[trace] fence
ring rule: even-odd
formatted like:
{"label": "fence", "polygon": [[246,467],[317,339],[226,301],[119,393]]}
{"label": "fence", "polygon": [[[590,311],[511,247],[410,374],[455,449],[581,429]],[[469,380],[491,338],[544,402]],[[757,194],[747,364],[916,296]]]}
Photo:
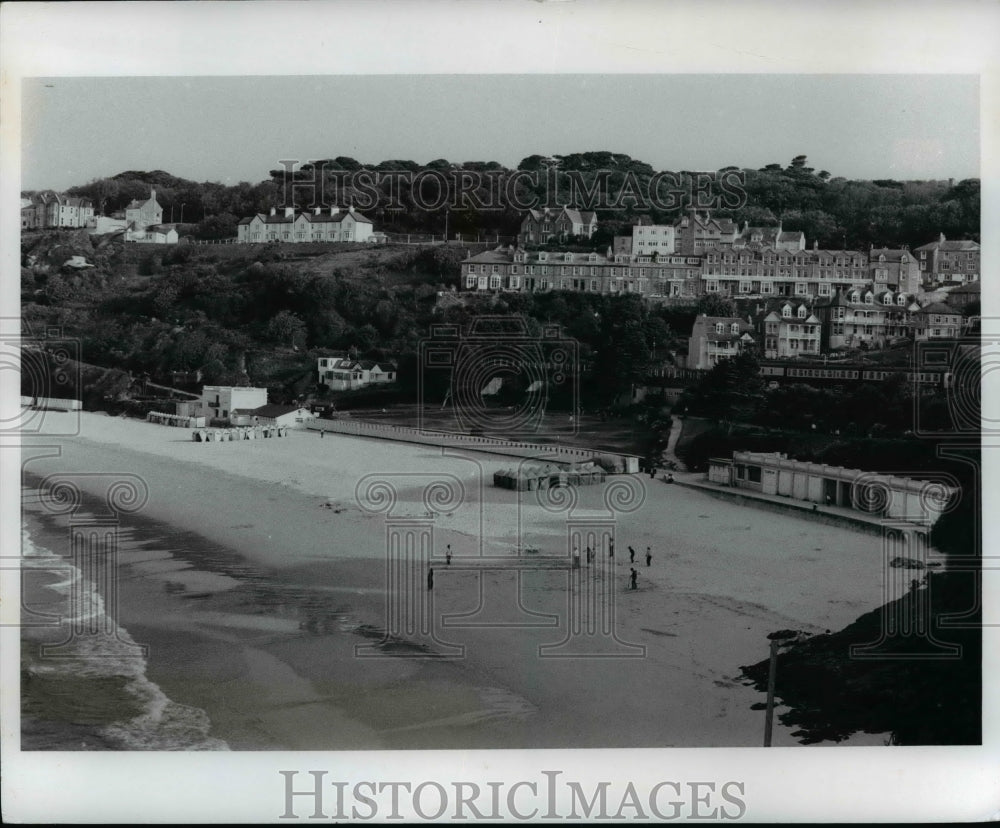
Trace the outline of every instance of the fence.
{"label": "fence", "polygon": [[78,411],[82,409],[82,404],[80,400],[74,399],[66,399],[42,397],[33,397],[21,396],[20,400],[22,406],[38,409],[45,409],[71,411]]}
{"label": "fence", "polygon": [[192,441],[197,442],[224,442],[261,439],[287,436],[289,428],[285,426],[256,426],[254,427],[224,428],[219,429],[205,428],[197,429],[192,432]]}
{"label": "fence", "polygon": [[159,412],[149,411],[146,416],[147,422],[176,427],[204,428],[206,424],[206,417],[200,416],[201,417],[170,414]]}
{"label": "fence", "polygon": [[410,427],[356,420],[317,420],[307,424],[307,430],[326,431],[356,436],[465,449],[515,457],[544,457],[552,460],[571,463],[587,462],[601,457],[603,464],[612,466],[606,470],[610,473],[637,473],[639,458],[633,455],[610,453],[587,448],[538,443],[511,441],[506,439],[447,432],[432,431]]}

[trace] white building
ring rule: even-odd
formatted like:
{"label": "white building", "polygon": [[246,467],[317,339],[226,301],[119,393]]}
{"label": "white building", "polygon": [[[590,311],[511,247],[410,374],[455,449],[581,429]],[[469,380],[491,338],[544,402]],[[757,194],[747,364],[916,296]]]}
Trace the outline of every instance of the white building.
{"label": "white building", "polygon": [[714,483],[831,506],[851,508],[875,516],[931,526],[949,506],[949,499],[958,491],[953,487],[910,478],[795,460],[782,453],[748,452],[736,451],[731,458],[714,458],[709,460],[708,480]]}
{"label": "white building", "polygon": [[632,254],[637,255],[650,255],[654,253],[660,255],[669,255],[675,253],[675,233],[673,225],[654,225],[640,224],[634,226],[632,232]]}
{"label": "white building", "polygon": [[192,404],[200,409],[200,415],[212,419],[228,419],[234,409],[241,410],[253,410],[267,405],[267,389],[251,387],[211,386],[203,386],[200,402]]}
{"label": "white building", "polygon": [[320,207],[313,208],[312,212],[296,212],[294,207],[285,207],[280,215],[276,208],[271,208],[269,215],[258,214],[240,220],[237,227],[237,243],[265,243],[272,242],[295,243],[318,242],[365,242],[371,240],[374,228],[371,220],[357,212],[351,207],[345,209],[332,206],[326,214]]}
{"label": "white building", "polygon": [[318,362],[319,383],[335,390],[354,390],[376,384],[393,383],[396,379],[396,365],[390,362],[377,362],[370,360],[359,360],[343,357],[319,357]]}
{"label": "white building", "polygon": [[281,426],[299,429],[305,428],[306,424],[318,416],[305,408],[294,405],[269,404],[250,410],[235,409],[231,413],[231,420],[233,425],[242,426],[246,425]]}

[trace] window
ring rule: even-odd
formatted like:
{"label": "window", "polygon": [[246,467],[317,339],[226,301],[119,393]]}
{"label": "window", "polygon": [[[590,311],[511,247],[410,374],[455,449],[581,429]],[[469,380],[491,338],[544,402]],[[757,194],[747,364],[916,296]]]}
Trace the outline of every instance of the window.
{"label": "window", "polygon": [[806,318],[807,312],[805,305],[798,307],[797,315],[800,320]]}
{"label": "window", "polygon": [[869,304],[873,304],[873,298],[874,300],[873,293],[869,292],[865,294],[865,303],[871,305]]}
{"label": "window", "polygon": [[474,288],[476,284],[477,278],[474,274],[469,274],[466,278],[466,288]]}
{"label": "window", "polygon": [[891,293],[887,292],[883,298],[883,305],[892,305],[892,297]]}
{"label": "window", "polygon": [[491,275],[489,283],[491,289],[496,289],[500,288],[500,275]]}
{"label": "window", "polygon": [[594,292],[598,292],[598,281],[595,279],[591,279],[590,284],[590,290]]}
{"label": "window", "polygon": [[732,323],[730,327],[730,330],[732,334],[738,334],[739,332],[739,324],[737,323]]}
{"label": "window", "polygon": [[791,318],[792,314],[791,313],[791,308],[788,304],[782,307],[781,314],[783,318]]}

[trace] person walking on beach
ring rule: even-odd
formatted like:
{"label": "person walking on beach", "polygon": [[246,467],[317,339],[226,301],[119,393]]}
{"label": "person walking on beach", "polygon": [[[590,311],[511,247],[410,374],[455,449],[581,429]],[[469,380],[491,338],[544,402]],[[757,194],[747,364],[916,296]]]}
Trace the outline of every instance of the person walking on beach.
{"label": "person walking on beach", "polygon": [[647,546],[646,555],[646,563],[648,568],[651,564],[651,560],[652,556],[651,554],[651,550],[649,546]]}
{"label": "person walking on beach", "polygon": [[434,580],[434,572],[433,568],[429,568],[427,578],[427,587],[428,591],[433,590]]}
{"label": "person walking on beach", "polygon": [[633,566],[630,575],[630,584],[629,586],[630,590],[637,590],[637,572]]}
{"label": "person walking on beach", "polygon": [[634,548],[630,545],[628,548],[630,557],[630,563],[634,563],[635,561],[635,552]]}
{"label": "person walking on beach", "polygon": [[449,543],[446,549],[446,565],[450,566],[451,561],[452,557],[451,545]]}
{"label": "person walking on beach", "polygon": [[592,556],[592,551],[589,545],[585,549],[586,558],[586,562],[589,567],[589,563],[590,564]]}

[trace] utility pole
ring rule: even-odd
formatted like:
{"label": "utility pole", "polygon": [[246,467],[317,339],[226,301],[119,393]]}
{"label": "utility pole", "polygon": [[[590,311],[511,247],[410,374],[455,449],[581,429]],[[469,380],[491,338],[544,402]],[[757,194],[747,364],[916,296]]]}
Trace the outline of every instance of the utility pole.
{"label": "utility pole", "polygon": [[798,634],[790,629],[772,633],[767,636],[770,641],[770,653],[764,738],[764,747],[770,747],[772,742],[773,716],[778,648],[781,641],[794,637]]}

